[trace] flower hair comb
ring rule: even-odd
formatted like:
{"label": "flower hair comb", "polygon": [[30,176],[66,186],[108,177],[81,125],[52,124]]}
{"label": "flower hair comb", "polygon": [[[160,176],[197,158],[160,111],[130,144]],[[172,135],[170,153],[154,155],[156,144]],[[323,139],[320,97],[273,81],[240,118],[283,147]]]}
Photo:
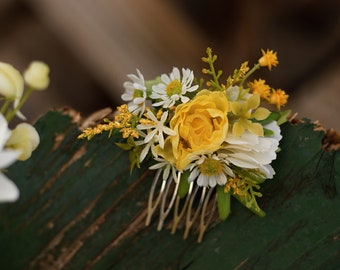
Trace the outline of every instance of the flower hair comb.
{"label": "flower hair comb", "polygon": [[[198,230],[198,242],[202,241],[205,232],[212,221],[226,220],[230,213],[230,201],[232,196],[254,213],[260,216],[266,215],[258,205],[256,198],[261,197],[260,186],[265,180],[273,178],[275,172],[271,165],[279,150],[279,142],[282,137],[280,133],[280,125],[285,122],[290,111],[280,111],[287,102],[288,96],[282,89],[273,89],[262,79],[249,80],[255,71],[265,66],[270,70],[278,64],[277,53],[271,50],[264,51],[256,64],[251,69],[246,61],[222,82],[222,71],[215,69],[216,56],[209,47],[202,61],[208,66],[201,71],[206,78],[196,78],[191,70],[174,68],[170,74],[163,74],[153,80],[145,80],[141,72],[137,69],[137,75],[129,74],[130,81],[124,83],[125,92],[121,97],[127,103],[118,107],[114,119],[106,119],[95,127],[85,129],[78,137],[89,139],[105,131],[121,133],[121,139],[115,143],[123,149],[129,151],[131,170],[135,167],[140,168],[142,163],[149,164],[149,169],[156,171],[150,189],[147,208],[146,225],[150,225],[154,214],[158,212],[158,231],[163,228],[167,218],[172,215],[171,233],[175,233],[178,228],[184,227],[184,239],[188,236],[191,230]],[[262,102],[267,103],[264,108]]]}

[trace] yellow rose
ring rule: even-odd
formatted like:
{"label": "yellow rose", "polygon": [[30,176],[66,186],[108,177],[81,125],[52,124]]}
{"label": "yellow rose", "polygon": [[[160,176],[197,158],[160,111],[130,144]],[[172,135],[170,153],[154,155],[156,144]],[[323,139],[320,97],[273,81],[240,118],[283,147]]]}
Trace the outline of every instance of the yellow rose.
{"label": "yellow rose", "polygon": [[170,162],[174,162],[178,169],[182,170],[190,163],[193,156],[202,154],[211,153],[219,149],[226,137],[228,130],[228,120],[227,115],[229,108],[229,102],[224,92],[203,90],[196,95],[196,97],[187,103],[179,105],[176,109],[173,117],[170,122],[170,128],[176,132],[176,136],[168,136],[166,140],[164,149],[156,148],[156,152]]}

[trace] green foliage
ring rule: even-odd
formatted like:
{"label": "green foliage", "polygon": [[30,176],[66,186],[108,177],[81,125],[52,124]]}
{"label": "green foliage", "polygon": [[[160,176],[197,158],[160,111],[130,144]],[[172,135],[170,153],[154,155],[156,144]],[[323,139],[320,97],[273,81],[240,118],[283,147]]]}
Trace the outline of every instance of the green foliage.
{"label": "green foliage", "polygon": [[223,72],[221,71],[223,70],[218,70],[216,73],[215,69],[214,64],[217,59],[217,55],[213,54],[211,48],[207,48],[206,53],[207,53],[207,57],[202,57],[202,61],[208,64],[209,66],[209,68],[204,68],[202,73],[210,75],[213,78],[208,82],[209,89],[214,90],[218,90],[222,91],[225,89],[220,85],[219,80]]}
{"label": "green foliage", "polygon": [[181,176],[178,191],[178,195],[180,198],[184,198],[187,194],[189,190],[190,185],[188,181],[188,178],[190,174],[190,171],[188,170],[186,171],[184,171]]}
{"label": "green foliage", "polygon": [[230,202],[231,196],[230,192],[224,192],[224,188],[220,186],[219,186],[216,188],[217,192],[217,205],[220,219],[222,220],[226,220],[228,217],[230,213]]}

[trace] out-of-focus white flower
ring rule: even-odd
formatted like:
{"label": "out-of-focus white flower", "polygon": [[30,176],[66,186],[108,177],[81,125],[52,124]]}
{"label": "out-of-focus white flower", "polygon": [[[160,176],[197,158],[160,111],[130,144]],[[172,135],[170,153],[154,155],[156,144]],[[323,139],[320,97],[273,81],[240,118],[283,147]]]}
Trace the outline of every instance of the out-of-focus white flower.
{"label": "out-of-focus white flower", "polygon": [[0,94],[7,98],[8,99],[20,99],[23,93],[24,83],[24,81],[19,71],[12,66],[12,65],[2,62],[0,62]]}
{"label": "out-of-focus white flower", "polygon": [[[3,62],[0,62],[0,95],[2,95],[8,100],[12,100],[14,101],[13,106],[14,104],[14,108],[18,105],[23,94],[24,86],[24,80],[20,72],[11,65]],[[24,115],[19,111],[18,110],[17,114],[21,119],[25,119]]]}
{"label": "out-of-focus white flower", "polygon": [[21,152],[16,150],[11,150],[3,149],[4,146],[11,134],[11,132],[8,128],[8,125],[6,120],[2,114],[0,114],[0,202],[9,202],[16,201],[19,196],[19,191],[17,187],[8,177],[4,175],[1,171],[9,166],[16,161]]}
{"label": "out-of-focus white flower", "polygon": [[141,116],[145,111],[145,103],[147,95],[146,91],[147,89],[145,85],[144,77],[143,76],[139,70],[137,69],[138,76],[137,76],[133,74],[129,74],[128,77],[133,81],[131,82],[125,82],[123,85],[125,89],[125,93],[121,96],[124,101],[129,101],[128,106],[130,112],[139,114]]}
{"label": "out-of-focus white flower", "polygon": [[17,159],[23,161],[28,159],[39,144],[40,140],[39,134],[38,133],[35,128],[31,125],[26,123],[21,123],[16,126],[16,127],[12,132],[11,136],[10,137],[7,141],[6,143],[6,147],[9,148],[19,150],[21,151],[21,155]]}
{"label": "out-of-focus white flower", "polygon": [[50,81],[49,76],[49,67],[46,63],[39,61],[32,61],[29,66],[24,73],[24,79],[27,84],[35,90],[45,90],[48,86]]}

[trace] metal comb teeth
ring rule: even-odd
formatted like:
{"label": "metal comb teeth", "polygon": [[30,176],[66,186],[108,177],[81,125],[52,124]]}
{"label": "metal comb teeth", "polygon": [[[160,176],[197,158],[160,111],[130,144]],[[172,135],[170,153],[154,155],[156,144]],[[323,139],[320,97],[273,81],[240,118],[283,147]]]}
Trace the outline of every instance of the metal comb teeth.
{"label": "metal comb teeth", "polygon": [[[151,186],[148,201],[147,211],[146,226],[150,225],[152,217],[159,207],[159,219],[157,227],[158,231],[162,230],[167,217],[172,211],[173,217],[171,229],[171,233],[174,234],[179,226],[183,224],[185,226],[183,238],[187,238],[192,228],[198,229],[198,242],[202,241],[204,234],[208,227],[216,210],[216,200],[217,196],[213,188],[201,187],[191,182],[189,188],[187,195],[182,200],[178,194],[178,190],[181,176],[181,172],[178,173],[175,180],[172,174],[164,181],[161,176],[162,169],[159,169],[155,175]],[[157,186],[159,190],[158,194],[156,194]]]}

